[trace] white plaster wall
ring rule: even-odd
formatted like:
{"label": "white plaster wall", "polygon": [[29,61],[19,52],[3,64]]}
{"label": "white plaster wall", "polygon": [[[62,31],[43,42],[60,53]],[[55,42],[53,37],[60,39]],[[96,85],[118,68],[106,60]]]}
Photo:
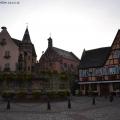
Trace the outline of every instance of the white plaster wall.
{"label": "white plaster wall", "polygon": [[[10,69],[11,71],[15,71],[16,69],[16,63],[18,63],[19,49],[19,48],[14,42],[11,38],[9,34],[6,29],[5,29],[1,31],[0,36],[0,42],[3,38],[7,40],[6,41],[7,44],[3,46],[0,45],[0,63],[1,71],[5,70],[4,69],[5,64],[8,63],[10,64]],[[4,58],[5,54],[5,51],[10,51],[10,56],[12,56],[8,59]]]}

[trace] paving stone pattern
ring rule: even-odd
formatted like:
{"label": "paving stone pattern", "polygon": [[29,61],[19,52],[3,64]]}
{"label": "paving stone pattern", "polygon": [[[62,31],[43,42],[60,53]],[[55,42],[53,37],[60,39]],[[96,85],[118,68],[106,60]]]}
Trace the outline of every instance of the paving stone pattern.
{"label": "paving stone pattern", "polygon": [[67,101],[57,102],[52,102],[50,103],[51,107],[51,110],[47,110],[47,104],[45,103],[10,103],[11,107],[10,111],[6,109],[7,103],[2,101],[0,101],[0,120],[120,120],[120,97],[115,97],[113,102],[109,102],[109,98],[100,97],[96,97],[95,105],[92,105],[92,97],[72,97],[71,104],[71,109],[68,109],[68,103]]}

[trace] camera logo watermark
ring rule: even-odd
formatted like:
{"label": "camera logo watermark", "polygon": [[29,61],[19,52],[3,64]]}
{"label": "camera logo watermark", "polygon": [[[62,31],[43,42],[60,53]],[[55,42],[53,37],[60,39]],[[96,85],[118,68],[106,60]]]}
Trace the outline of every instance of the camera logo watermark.
{"label": "camera logo watermark", "polygon": [[3,4],[1,5],[10,4],[8,5],[16,4],[20,4],[20,1],[0,1],[0,5]]}

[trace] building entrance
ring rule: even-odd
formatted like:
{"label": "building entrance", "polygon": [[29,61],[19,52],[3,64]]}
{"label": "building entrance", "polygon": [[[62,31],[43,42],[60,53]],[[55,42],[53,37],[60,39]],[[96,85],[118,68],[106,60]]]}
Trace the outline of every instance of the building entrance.
{"label": "building entrance", "polygon": [[103,96],[108,96],[110,94],[109,89],[109,84],[100,84],[100,95]]}

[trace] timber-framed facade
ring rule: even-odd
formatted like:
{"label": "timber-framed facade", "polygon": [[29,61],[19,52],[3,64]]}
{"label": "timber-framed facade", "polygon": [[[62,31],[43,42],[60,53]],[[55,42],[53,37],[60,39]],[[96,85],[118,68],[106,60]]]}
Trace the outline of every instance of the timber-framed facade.
{"label": "timber-framed facade", "polygon": [[109,47],[100,48],[92,50],[87,50],[89,51],[84,50],[81,58],[79,70],[79,75],[80,93],[83,95],[87,95],[91,93],[95,93],[99,95],[108,95],[112,93],[113,93],[116,95],[120,93],[120,31],[119,29],[114,40],[111,46]]}

